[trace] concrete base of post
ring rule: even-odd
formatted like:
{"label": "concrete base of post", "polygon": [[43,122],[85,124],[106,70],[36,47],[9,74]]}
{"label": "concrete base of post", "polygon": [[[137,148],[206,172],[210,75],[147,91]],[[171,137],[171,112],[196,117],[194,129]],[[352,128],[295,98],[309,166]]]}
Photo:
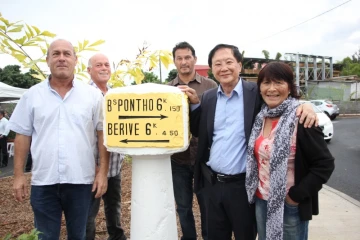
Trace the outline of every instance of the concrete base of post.
{"label": "concrete base of post", "polygon": [[132,156],[132,190],[131,213],[131,230],[130,234],[131,240],[176,240],[178,239],[175,207],[172,178],[170,155],[147,155],[143,156]]}

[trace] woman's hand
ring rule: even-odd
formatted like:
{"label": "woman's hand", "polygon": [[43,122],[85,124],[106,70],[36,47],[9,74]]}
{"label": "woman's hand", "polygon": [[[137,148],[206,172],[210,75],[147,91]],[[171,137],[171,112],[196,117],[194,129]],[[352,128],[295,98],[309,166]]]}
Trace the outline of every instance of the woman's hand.
{"label": "woman's hand", "polygon": [[291,199],[289,195],[286,195],[285,202],[289,204],[290,205],[294,206],[298,206],[300,204],[296,202]]}

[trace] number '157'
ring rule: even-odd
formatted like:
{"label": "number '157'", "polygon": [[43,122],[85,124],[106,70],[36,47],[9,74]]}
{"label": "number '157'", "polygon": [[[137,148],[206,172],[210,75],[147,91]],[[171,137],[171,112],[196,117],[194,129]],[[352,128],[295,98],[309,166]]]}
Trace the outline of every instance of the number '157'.
{"label": "number '157'", "polygon": [[181,106],[170,106],[170,111],[172,111],[179,112],[181,108]]}

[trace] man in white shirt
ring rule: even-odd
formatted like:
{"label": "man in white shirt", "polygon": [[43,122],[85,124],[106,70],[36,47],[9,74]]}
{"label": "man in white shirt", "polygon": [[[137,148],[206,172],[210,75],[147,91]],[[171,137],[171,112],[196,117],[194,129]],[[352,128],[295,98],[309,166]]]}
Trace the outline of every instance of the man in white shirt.
{"label": "man in white shirt", "polygon": [[[108,178],[108,188],[106,193],[102,197],[104,203],[107,231],[109,236],[107,240],[126,240],[126,237],[120,223],[121,207],[121,166],[125,156],[122,154],[111,152],[110,156]],[[99,90],[104,96],[109,89],[107,83],[111,76],[111,69],[109,60],[104,54],[98,53],[89,59],[87,70],[91,78],[90,85]],[[86,230],[86,239],[91,240],[95,239],[95,232],[96,228],[95,219],[98,213],[100,205],[100,198],[93,198],[91,203],[89,215]],[[98,159],[95,160],[98,164]]]}
{"label": "man in white shirt", "polygon": [[7,135],[9,134],[9,130],[7,127],[8,123],[8,119],[5,116],[5,112],[4,110],[0,110],[0,139],[1,155],[2,153],[0,164],[0,168],[3,168],[7,166],[8,162],[7,141]]}
{"label": "man in white shirt", "polygon": [[[32,87],[22,96],[13,113],[9,123],[10,129],[17,133],[15,138],[14,173],[14,195],[17,201],[22,201],[27,195],[27,185],[24,173],[24,168],[31,141],[31,151],[33,162],[30,200],[34,214],[35,228],[41,232],[39,239],[46,240],[59,239],[62,213],[65,215],[68,239],[79,240],[85,239],[86,224],[91,200],[92,192],[96,192],[95,198],[101,197],[107,190],[107,177],[109,156],[103,144],[103,123],[102,106],[103,98],[100,92],[92,87],[74,78],[74,71],[77,61],[77,57],[71,43],[67,40],[59,39],[50,44],[46,58],[51,74],[46,80]],[[99,147],[100,161],[99,169],[95,177],[95,153]]]}

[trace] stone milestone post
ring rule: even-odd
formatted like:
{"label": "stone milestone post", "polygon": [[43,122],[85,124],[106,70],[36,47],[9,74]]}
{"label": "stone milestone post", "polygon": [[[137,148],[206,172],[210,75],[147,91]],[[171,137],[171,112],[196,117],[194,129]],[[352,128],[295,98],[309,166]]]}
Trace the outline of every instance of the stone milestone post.
{"label": "stone milestone post", "polygon": [[189,144],[189,108],[187,96],[176,87],[157,84],[148,83],[138,85],[112,89],[105,95],[104,108],[104,144],[109,151],[127,154],[132,156],[132,186],[131,209],[131,240],[178,240],[172,177],[170,155],[177,152],[185,151]]}

